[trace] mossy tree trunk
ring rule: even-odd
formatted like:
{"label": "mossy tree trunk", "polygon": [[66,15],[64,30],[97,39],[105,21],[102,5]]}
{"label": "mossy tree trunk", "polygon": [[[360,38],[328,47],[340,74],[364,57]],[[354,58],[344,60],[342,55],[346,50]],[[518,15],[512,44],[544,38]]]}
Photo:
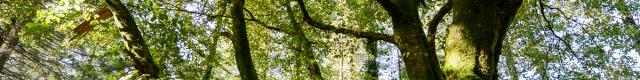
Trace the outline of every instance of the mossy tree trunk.
{"label": "mossy tree trunk", "polygon": [[107,4],[112,11],[113,15],[115,18],[118,29],[125,41],[124,43],[127,55],[133,60],[134,66],[139,72],[137,73],[144,78],[157,78],[159,73],[159,69],[153,60],[153,58],[149,52],[147,46],[137,25],[132,15],[120,0],[105,0]]}
{"label": "mossy tree trunk", "polygon": [[457,79],[466,80],[471,79],[494,80],[498,77],[496,68],[502,45],[502,40],[506,34],[506,30],[522,1],[518,0],[514,1],[506,0],[491,1],[487,0],[453,0],[453,20],[452,25],[448,28],[449,32],[445,46],[445,63],[443,69],[447,79],[459,80]]}
{"label": "mossy tree trunk", "polygon": [[231,13],[233,19],[232,32],[233,30],[232,40],[233,46],[235,50],[235,55],[237,66],[240,72],[240,75],[243,80],[257,80],[257,75],[255,71],[250,52],[250,48],[248,39],[247,38],[246,24],[244,14],[242,10],[245,2],[244,0],[232,0]]}

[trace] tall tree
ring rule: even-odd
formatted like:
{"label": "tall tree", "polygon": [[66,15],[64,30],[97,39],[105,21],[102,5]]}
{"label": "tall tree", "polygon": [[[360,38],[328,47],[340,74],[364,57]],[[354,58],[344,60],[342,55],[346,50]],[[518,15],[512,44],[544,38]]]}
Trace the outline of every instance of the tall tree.
{"label": "tall tree", "polygon": [[159,73],[159,69],[154,61],[152,56],[151,56],[140,31],[131,13],[120,0],[104,0],[113,14],[117,23],[117,27],[125,41],[124,43],[126,48],[126,52],[131,59],[133,59],[134,67],[138,70],[140,74],[138,74],[144,78],[157,78]]}
{"label": "tall tree", "polygon": [[257,80],[257,75],[255,71],[256,71],[252,62],[250,51],[249,41],[248,41],[247,37],[246,24],[244,15],[243,10],[244,4],[244,0],[232,0],[231,13],[233,19],[232,32],[233,30],[232,40],[233,46],[235,50],[235,55],[237,66],[240,71],[240,75],[243,80]]}
{"label": "tall tree", "polygon": [[[496,67],[500,51],[495,51],[501,49],[501,41],[505,35],[506,29],[522,1],[474,1],[483,3],[479,4],[473,4],[468,1],[453,1],[453,3],[447,3],[453,5],[454,15],[454,25],[448,30],[450,31],[447,44],[445,50],[447,54],[445,62],[445,69],[448,71],[447,76],[453,76],[446,79],[460,79],[461,77],[476,78],[497,79]],[[376,40],[384,40],[396,44],[402,53],[402,58],[405,62],[410,79],[443,79],[444,77],[440,68],[438,60],[435,54],[434,44],[428,44],[433,42],[434,39],[429,39],[424,34],[418,13],[418,7],[421,0],[398,1],[394,0],[377,0],[384,8],[392,18],[394,34],[390,40],[386,37],[379,38],[387,35],[381,34],[353,31],[324,24],[317,22],[310,18],[302,0],[297,0],[300,4],[304,19],[308,23],[317,28],[325,30],[333,30],[339,33],[349,34],[358,37],[362,37]],[[441,9],[439,16],[443,16],[447,11],[447,5]],[[460,66],[455,62],[469,62],[469,65]],[[436,23],[429,23],[431,29],[435,29]],[[433,20],[441,20],[437,15]],[[505,12],[498,13],[499,8]],[[429,38],[433,38],[434,34],[430,34]],[[484,16],[480,18],[472,16]],[[466,35],[460,35],[463,31]],[[434,32],[436,30],[428,30]],[[464,72],[472,72],[469,74]]]}
{"label": "tall tree", "polygon": [[362,32],[340,28],[318,22],[312,19],[309,15],[302,0],[297,0],[301,9],[303,13],[303,19],[309,24],[315,27],[323,30],[327,30],[334,31],[337,33],[341,33],[346,34],[357,37],[367,38],[371,40],[382,40],[396,44],[400,49],[402,53],[402,59],[406,62],[405,66],[407,66],[409,77],[412,79],[441,79],[443,76],[436,56],[435,51],[428,51],[426,42],[427,40],[422,28],[422,24],[420,21],[418,13],[418,7],[419,3],[418,0],[400,1],[377,0],[385,9],[392,18],[394,33],[393,37],[385,34],[366,32]]}

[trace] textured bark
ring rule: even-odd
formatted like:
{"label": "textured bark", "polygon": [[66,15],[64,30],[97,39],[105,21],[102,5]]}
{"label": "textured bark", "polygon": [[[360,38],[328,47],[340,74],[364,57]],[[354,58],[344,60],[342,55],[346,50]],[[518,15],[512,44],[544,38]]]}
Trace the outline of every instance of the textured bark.
{"label": "textured bark", "polygon": [[125,51],[128,55],[133,61],[135,69],[137,69],[140,76],[143,76],[143,78],[157,78],[159,73],[159,69],[155,63],[152,58],[154,58],[150,54],[140,31],[133,17],[126,7],[118,0],[105,0],[110,9],[111,9],[117,23],[117,27],[125,41],[125,46],[126,51]]}
{"label": "textured bark", "polygon": [[16,48],[19,42],[19,37],[18,33],[20,30],[19,24],[15,18],[12,18],[10,24],[11,22],[10,26],[7,26],[3,24],[5,23],[0,23],[0,30],[2,30],[0,34],[0,57],[0,72],[2,72],[5,68],[4,69],[4,65],[9,59],[11,54],[16,52],[15,48]]}
{"label": "textured bark", "polygon": [[472,79],[496,80],[498,76],[496,67],[502,44],[502,40],[506,32],[507,27],[511,21],[517,10],[521,1],[511,1],[507,0],[503,1],[464,0],[454,0],[453,5],[453,20],[452,25],[449,29],[447,40],[445,47],[445,64],[443,70],[448,79],[461,80]]}
{"label": "textured bark", "polygon": [[293,40],[296,41],[301,41],[297,44],[296,48],[300,49],[303,54],[305,57],[305,61],[307,65],[307,70],[309,70],[309,75],[310,79],[317,80],[324,80],[318,63],[315,59],[315,54],[313,53],[313,49],[311,48],[311,44],[308,39],[307,39],[305,34],[302,30],[301,25],[295,20],[297,20],[291,9],[290,4],[287,4],[286,6],[288,14],[289,19],[290,17],[290,22],[292,25],[291,32],[292,30],[293,34],[290,34],[294,36]]}
{"label": "textured bark", "polygon": [[231,13],[233,19],[232,32],[233,30],[232,40],[233,46],[235,50],[235,55],[237,66],[240,72],[240,75],[243,80],[257,80],[257,77],[251,57],[250,50],[249,42],[247,38],[246,24],[245,19],[243,12],[243,8],[245,1],[243,0],[232,0]]}
{"label": "textured bark", "polygon": [[435,51],[429,51],[428,47],[436,47],[434,46],[427,46],[426,41],[428,41],[423,31],[422,24],[420,21],[418,13],[418,2],[415,0],[399,0],[394,2],[386,0],[377,0],[385,9],[391,17],[392,19],[394,34],[393,36],[396,42],[396,44],[402,53],[402,58],[405,62],[405,66],[407,67],[407,71],[410,79],[430,79],[439,80],[443,78],[442,72],[440,68],[439,64]]}

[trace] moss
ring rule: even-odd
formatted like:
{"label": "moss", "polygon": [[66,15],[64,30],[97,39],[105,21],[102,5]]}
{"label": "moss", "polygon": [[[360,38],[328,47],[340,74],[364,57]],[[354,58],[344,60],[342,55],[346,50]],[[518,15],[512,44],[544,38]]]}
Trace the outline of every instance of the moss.
{"label": "moss", "polygon": [[462,25],[458,24],[453,24],[449,29],[450,33],[448,34],[445,50],[446,54],[445,55],[445,61],[444,65],[443,70],[447,76],[447,79],[462,79],[479,78],[479,76],[474,73],[473,68],[475,67],[476,63],[477,58],[476,60],[475,53],[473,52],[477,52],[475,48],[477,48],[471,43],[472,39],[469,37],[464,36],[470,33],[468,33],[464,32],[464,29]]}

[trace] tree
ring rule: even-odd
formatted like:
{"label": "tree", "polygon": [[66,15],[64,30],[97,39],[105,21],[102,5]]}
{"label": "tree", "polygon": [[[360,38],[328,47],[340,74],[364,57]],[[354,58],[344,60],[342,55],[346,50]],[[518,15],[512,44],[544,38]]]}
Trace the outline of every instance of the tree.
{"label": "tree", "polygon": [[233,24],[232,28],[233,34],[232,40],[234,47],[235,51],[235,55],[237,66],[240,71],[240,75],[243,80],[256,80],[258,79],[252,60],[250,52],[249,41],[247,40],[247,36],[246,25],[243,10],[244,2],[245,4],[244,0],[234,0],[230,2],[232,3],[231,12],[233,19]]}
{"label": "tree", "polygon": [[126,52],[133,61],[135,67],[143,78],[157,78],[160,71],[157,66],[149,52],[148,48],[133,17],[126,7],[118,0],[104,0],[112,11],[118,26],[117,27],[125,41],[124,43],[126,48]]}
{"label": "tree", "polygon": [[[231,0],[124,0],[117,6],[108,6],[116,1],[74,0],[46,0],[0,1],[0,34],[0,53],[5,52],[10,54],[0,54],[0,79],[122,79],[143,77],[161,79],[276,79],[433,79],[487,79],[491,80],[504,79],[637,79],[640,71],[636,69],[638,57],[638,5],[637,0],[620,0],[612,1],[590,0],[575,1],[551,0],[502,0],[492,1],[450,0],[446,1],[428,0],[297,0],[293,2],[289,0],[267,0],[245,1]],[[120,54],[135,52],[138,48],[148,54]],[[118,17],[129,16],[124,19],[114,18],[116,22],[107,17],[114,14]],[[139,68],[140,65],[147,67],[157,66],[157,68]],[[156,77],[144,76],[156,73]],[[131,23],[138,28],[130,28]],[[129,11],[122,14],[116,11]],[[72,38],[73,42],[64,39]]]}
{"label": "tree", "polygon": [[304,58],[307,65],[307,70],[309,70],[309,73],[310,79],[319,80],[324,80],[324,79],[320,70],[318,63],[315,58],[315,55],[312,49],[311,43],[306,37],[305,33],[303,32],[302,25],[299,24],[296,20],[294,13],[291,9],[294,9],[292,8],[291,8],[290,4],[286,4],[287,12],[289,14],[287,14],[290,19],[292,35],[294,35],[294,41],[299,41],[299,42],[296,47],[302,51],[298,51],[306,58]]}

